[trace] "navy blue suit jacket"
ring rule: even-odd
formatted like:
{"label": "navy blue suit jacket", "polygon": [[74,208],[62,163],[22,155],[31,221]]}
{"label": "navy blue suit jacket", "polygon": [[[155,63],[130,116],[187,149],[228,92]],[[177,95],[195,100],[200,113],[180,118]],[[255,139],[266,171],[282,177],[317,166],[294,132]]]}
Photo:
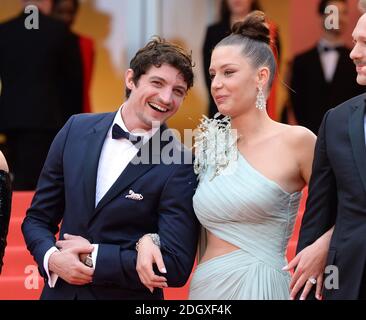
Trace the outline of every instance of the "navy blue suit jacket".
{"label": "navy blue suit jacket", "polygon": [[[59,278],[54,289],[46,284],[41,296],[45,299],[162,299],[163,295],[161,289],[155,289],[153,294],[140,282],[136,269],[136,253],[135,244],[141,236],[147,233],[159,233],[161,240],[161,248],[167,271],[168,286],[178,287],[185,284],[191,272],[195,257],[199,225],[193,210],[192,199],[196,186],[196,179],[192,164],[135,164],[131,161],[110,189],[95,208],[96,177],[100,154],[107,133],[113,121],[115,113],[87,114],[72,116],[56,137],[51,147],[39,180],[35,195],[22,225],[23,234],[28,248],[38,264],[41,275],[47,278],[43,265],[44,254],[55,244],[55,235],[61,222],[60,236],[66,233],[82,236],[99,247],[92,284],[81,286],[71,285]],[[150,158],[160,158],[162,149],[170,143],[162,141],[159,150],[151,149],[151,143],[156,137],[160,138],[164,125],[139,151],[148,151]],[[133,200],[125,197],[131,190],[144,196],[142,201]],[[181,147],[179,154],[187,160],[192,158],[192,154]]]}
{"label": "navy blue suit jacket", "polygon": [[[365,239],[366,229],[366,151],[364,129],[364,122],[366,98],[366,94],[362,94],[347,101],[335,108],[328,111],[323,119],[316,145],[312,173],[309,186],[309,193],[302,223],[297,250],[298,253],[307,246],[311,244],[334,225],[334,230],[330,244],[327,262],[327,267],[332,265],[338,267],[339,289],[332,288],[325,286],[323,294],[324,299],[366,299],[366,243]],[[328,271],[325,276],[336,275]]]}

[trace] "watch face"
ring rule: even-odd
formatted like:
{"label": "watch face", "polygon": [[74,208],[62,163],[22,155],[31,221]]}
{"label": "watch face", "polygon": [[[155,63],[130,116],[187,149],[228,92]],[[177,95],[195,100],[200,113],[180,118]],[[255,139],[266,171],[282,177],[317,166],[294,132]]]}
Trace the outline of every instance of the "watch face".
{"label": "watch face", "polygon": [[85,265],[91,268],[93,267],[93,261],[91,257],[89,256],[87,256],[84,263]]}

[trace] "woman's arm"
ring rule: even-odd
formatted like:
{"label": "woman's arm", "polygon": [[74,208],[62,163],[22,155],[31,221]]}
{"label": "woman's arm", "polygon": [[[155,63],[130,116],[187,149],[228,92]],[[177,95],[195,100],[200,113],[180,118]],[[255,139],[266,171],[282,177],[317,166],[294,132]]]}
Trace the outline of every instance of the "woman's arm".
{"label": "woman's arm", "polygon": [[[300,298],[302,300],[306,299],[310,291],[316,283],[316,298],[321,300],[321,294],[323,282],[323,275],[329,248],[330,240],[332,236],[334,227],[332,226],[312,243],[304,247],[288,265],[283,270],[290,270],[296,268],[290,284],[290,298],[294,300],[298,293],[303,288]],[[313,170],[313,158],[316,140],[314,135],[306,129],[302,128],[304,130],[304,134],[297,144],[298,148],[297,151],[300,171],[303,179],[309,186]],[[319,148],[319,140],[318,142],[318,150]]]}

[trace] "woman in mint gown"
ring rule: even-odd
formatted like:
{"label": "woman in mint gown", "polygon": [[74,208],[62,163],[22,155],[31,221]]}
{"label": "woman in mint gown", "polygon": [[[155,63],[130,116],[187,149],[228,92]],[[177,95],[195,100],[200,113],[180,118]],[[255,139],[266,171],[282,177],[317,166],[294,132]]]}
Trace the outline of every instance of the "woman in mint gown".
{"label": "woman in mint gown", "polygon": [[[226,116],[223,120],[204,118],[200,126],[195,145],[195,169],[199,179],[199,184],[193,199],[195,212],[202,226],[197,265],[190,283],[189,299],[272,299],[290,299],[290,273],[282,268],[287,265],[286,249],[293,230],[303,188],[309,183],[316,137],[312,132],[303,127],[286,125],[274,121],[267,114],[266,103],[276,71],[276,63],[270,45],[269,29],[262,12],[257,11],[248,15],[244,21],[234,25],[232,34],[218,43],[212,53],[209,71],[212,79],[211,92],[220,113]],[[153,275],[152,267],[148,268],[138,267],[140,277],[148,287],[169,285],[163,275]],[[146,240],[139,249],[138,257],[151,255],[151,263],[162,264],[160,257],[153,253],[157,246]]]}

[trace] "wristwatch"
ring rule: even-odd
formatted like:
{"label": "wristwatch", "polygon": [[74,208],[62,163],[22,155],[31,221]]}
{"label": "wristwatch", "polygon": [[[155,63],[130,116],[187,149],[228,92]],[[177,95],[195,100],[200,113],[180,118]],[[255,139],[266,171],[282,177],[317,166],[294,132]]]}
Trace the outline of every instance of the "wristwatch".
{"label": "wristwatch", "polygon": [[137,252],[139,248],[139,246],[143,238],[147,236],[150,237],[153,243],[160,248],[161,245],[160,240],[159,234],[155,233],[150,233],[143,235],[137,242],[135,248]]}
{"label": "wristwatch", "polygon": [[90,252],[86,257],[83,263],[87,266],[91,268],[93,268],[93,262],[92,255]]}

